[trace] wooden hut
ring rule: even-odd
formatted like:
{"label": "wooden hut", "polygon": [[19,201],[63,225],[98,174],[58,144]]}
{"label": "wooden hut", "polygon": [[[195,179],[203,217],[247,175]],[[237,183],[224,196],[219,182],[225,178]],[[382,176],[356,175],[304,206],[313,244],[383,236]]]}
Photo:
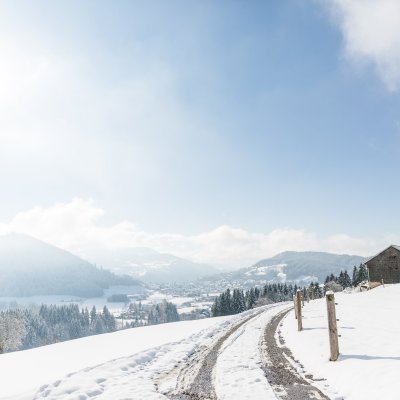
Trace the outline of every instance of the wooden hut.
{"label": "wooden hut", "polygon": [[369,282],[380,282],[383,280],[384,283],[400,283],[400,246],[391,245],[387,248],[378,254],[368,259],[365,263],[367,267],[369,276]]}

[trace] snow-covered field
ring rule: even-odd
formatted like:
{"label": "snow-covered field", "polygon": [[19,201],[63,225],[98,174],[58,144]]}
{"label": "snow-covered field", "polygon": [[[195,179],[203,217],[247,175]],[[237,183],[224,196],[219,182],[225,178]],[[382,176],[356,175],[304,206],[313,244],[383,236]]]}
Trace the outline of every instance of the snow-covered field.
{"label": "snow-covered field", "polygon": [[[35,398],[46,398],[69,400],[73,399],[80,400],[89,398],[97,389],[105,392],[103,399],[119,399],[117,390],[121,381],[132,382],[132,390],[141,390],[141,394],[155,392],[148,377],[186,357],[193,349],[197,343],[203,341],[233,317],[220,317],[217,318],[166,324],[125,330],[109,334],[98,335],[24,351],[4,354],[0,356],[1,385],[0,392],[0,399],[32,399],[41,386],[43,391]],[[139,372],[148,360],[159,361],[158,366],[153,368],[145,378]],[[65,375],[84,370],[67,378]],[[179,345],[167,344],[179,342]],[[138,395],[137,399],[146,399]],[[124,390],[123,384],[119,390]]]}
{"label": "snow-covered field", "polygon": [[314,382],[319,387],[333,399],[360,400],[373,400],[377,399],[396,400],[400,398],[399,387],[400,345],[400,284],[377,288],[368,292],[347,294],[343,293],[335,293],[335,299],[338,304],[336,308],[338,323],[340,356],[337,362],[329,362],[329,344],[328,337],[326,303],[325,299],[316,300],[305,305],[303,312],[303,332],[297,332],[297,324],[292,311],[288,314],[284,321],[281,329],[287,345],[292,351],[295,358],[301,362],[307,372],[313,374],[315,378],[322,378],[326,380]]}

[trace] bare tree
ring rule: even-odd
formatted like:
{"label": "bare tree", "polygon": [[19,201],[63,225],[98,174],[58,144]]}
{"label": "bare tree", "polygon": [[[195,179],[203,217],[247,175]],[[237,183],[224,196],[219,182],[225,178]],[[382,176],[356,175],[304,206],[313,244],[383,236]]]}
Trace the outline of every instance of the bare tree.
{"label": "bare tree", "polygon": [[15,316],[8,313],[2,313],[0,316],[0,354],[5,352],[5,351],[17,349],[21,344],[22,340],[26,333],[25,325],[23,321]]}

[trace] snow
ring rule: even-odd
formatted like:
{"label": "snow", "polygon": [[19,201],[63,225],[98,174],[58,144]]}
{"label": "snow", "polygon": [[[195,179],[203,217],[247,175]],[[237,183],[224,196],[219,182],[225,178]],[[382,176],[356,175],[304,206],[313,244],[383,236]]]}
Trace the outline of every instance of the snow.
{"label": "snow", "polygon": [[[93,390],[107,391],[107,396],[103,399],[120,398],[113,390],[117,388],[125,376],[125,382],[138,382],[132,379],[132,372],[140,370],[146,362],[163,358],[165,364],[174,363],[192,350],[197,340],[192,335],[198,335],[197,341],[202,340],[215,330],[227,323],[233,317],[221,317],[181,322],[123,330],[118,332],[88,337],[24,351],[4,354],[0,356],[0,369],[2,376],[0,399],[15,400],[31,400],[38,389],[42,386],[42,392],[34,398],[39,399],[45,397],[53,399],[78,400],[89,398]],[[150,381],[139,385],[142,391],[149,389]],[[180,341],[180,346],[166,345]],[[74,372],[84,370],[78,374]],[[145,399],[147,397],[133,397]],[[125,359],[115,360],[122,357]],[[205,330],[203,334],[198,333]]]}
{"label": "snow", "polygon": [[[190,356],[211,345],[228,330],[232,322],[237,322],[253,313],[257,315],[245,323],[228,337],[221,348],[214,371],[214,385],[219,400],[272,399],[276,398],[261,368],[260,346],[264,328],[273,316],[291,305],[287,303],[270,305],[234,316],[182,322],[126,330],[104,335],[94,336],[25,351],[0,355],[0,369],[2,373],[1,400],[37,400],[45,398],[55,400],[120,399],[127,398],[144,399],[167,399],[163,394],[175,387],[177,376],[174,366],[187,362]],[[325,298],[304,304],[303,332],[297,332],[297,324],[292,311],[287,314],[280,327],[285,343],[299,362],[297,370],[306,378],[312,373],[314,379],[313,384],[333,399],[357,400],[398,399],[398,368],[400,360],[400,321],[398,317],[400,310],[400,285],[388,285],[367,292],[335,294],[339,334],[340,356],[337,362],[330,362]],[[258,315],[263,308],[265,312]]]}
{"label": "snow", "polygon": [[400,285],[387,285],[367,292],[357,293],[335,293],[335,299],[338,304],[336,310],[338,320],[339,343],[340,355],[337,362],[329,362],[329,342],[328,337],[326,303],[325,299],[316,300],[305,304],[303,311],[303,332],[297,332],[297,324],[292,311],[288,314],[283,323],[282,333],[287,345],[292,351],[295,358],[300,361],[307,373],[311,373],[316,378],[326,380],[313,382],[333,399],[359,400],[377,399],[394,400],[399,398],[398,389],[398,370],[400,363],[400,321],[398,317],[400,313]]}
{"label": "snow", "polygon": [[271,272],[276,272],[278,277],[282,280],[284,281],[286,279],[286,275],[283,270],[287,267],[287,264],[281,263],[283,264],[277,264],[259,267],[256,267],[246,272],[245,275],[250,276],[263,276],[268,274]]}
{"label": "snow", "polygon": [[[54,400],[121,399],[125,398],[140,399],[167,399],[163,394],[173,389],[176,384],[177,375],[171,374],[173,367],[186,362],[190,356],[202,349],[209,347],[230,328],[231,323],[240,321],[246,317],[260,312],[260,308],[245,312],[240,315],[174,323],[132,329],[79,339],[25,351],[4,354],[0,358],[0,369],[2,373],[2,385],[0,399],[17,400],[28,400],[50,399]],[[266,399],[275,398],[260,367],[261,362],[258,350],[264,327],[271,317],[288,306],[285,304],[263,306],[265,312],[247,322],[230,336],[221,350],[221,354],[216,366],[216,389],[220,399],[253,399],[255,394]],[[238,396],[238,384],[242,391]]]}
{"label": "snow", "polygon": [[261,368],[260,344],[266,324],[279,312],[290,307],[286,302],[285,304],[265,306],[266,311],[257,317],[252,319],[243,325],[235,332],[230,336],[221,349],[216,366],[215,388],[217,396],[219,400],[272,399],[276,399],[272,389],[266,380],[264,372]]}

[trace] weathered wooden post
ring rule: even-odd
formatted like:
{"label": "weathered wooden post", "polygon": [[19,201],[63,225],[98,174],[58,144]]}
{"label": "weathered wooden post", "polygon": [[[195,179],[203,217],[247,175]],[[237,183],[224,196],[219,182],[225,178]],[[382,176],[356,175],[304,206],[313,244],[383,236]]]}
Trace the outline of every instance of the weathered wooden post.
{"label": "weathered wooden post", "polygon": [[327,309],[328,317],[329,340],[330,342],[330,361],[335,361],[338,359],[339,353],[338,332],[337,329],[337,323],[335,307],[335,300],[333,291],[327,291],[326,294]]}
{"label": "weathered wooden post", "polygon": [[302,290],[298,289],[296,295],[296,305],[297,315],[298,327],[298,331],[301,331],[302,329],[302,314],[301,295],[301,291]]}
{"label": "weathered wooden post", "polygon": [[297,316],[297,310],[296,299],[296,295],[293,295],[293,299],[295,314],[295,319],[299,318]]}

